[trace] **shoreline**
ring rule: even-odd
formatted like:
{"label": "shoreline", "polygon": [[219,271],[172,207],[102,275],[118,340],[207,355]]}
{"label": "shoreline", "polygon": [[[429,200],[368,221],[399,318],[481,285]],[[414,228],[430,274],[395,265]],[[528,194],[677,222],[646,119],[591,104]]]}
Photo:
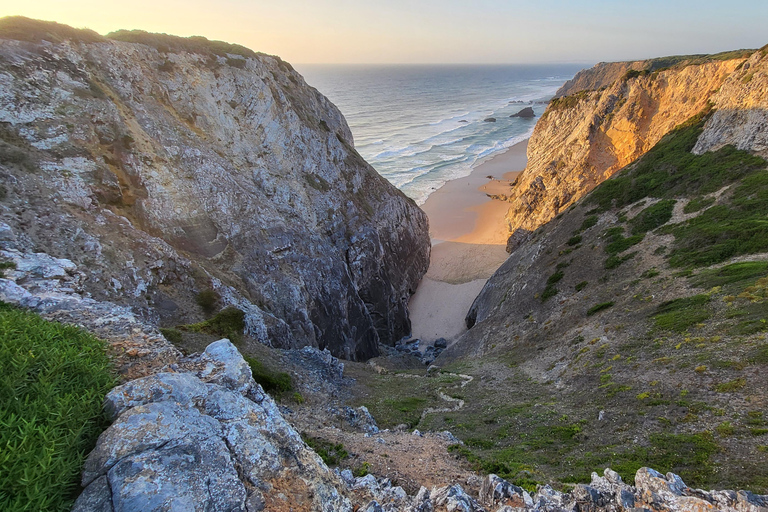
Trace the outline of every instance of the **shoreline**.
{"label": "shoreline", "polygon": [[504,219],[510,205],[505,201],[491,199],[488,194],[506,194],[528,161],[526,154],[528,138],[478,164],[469,176],[449,181],[429,195],[422,207],[429,219],[432,250],[429,269],[409,303],[410,316],[412,323],[412,336],[428,343],[442,337],[450,342],[466,331],[464,317],[487,280],[507,258],[506,245],[508,234]]}

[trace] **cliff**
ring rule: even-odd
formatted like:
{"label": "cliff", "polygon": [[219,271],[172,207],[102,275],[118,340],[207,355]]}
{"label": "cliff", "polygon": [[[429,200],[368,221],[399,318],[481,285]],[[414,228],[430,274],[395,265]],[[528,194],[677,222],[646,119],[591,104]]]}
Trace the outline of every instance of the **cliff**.
{"label": "cliff", "polygon": [[281,59],[226,43],[122,31],[105,38],[92,32],[20,18],[5,18],[0,29],[0,219],[7,234],[2,248],[22,254],[42,253],[70,260],[83,275],[81,295],[128,307],[146,321],[163,326],[193,323],[204,317],[194,298],[201,292],[213,289],[221,298],[219,307],[230,305],[245,311],[245,334],[263,343],[289,348],[311,345],[348,359],[365,359],[378,354],[377,342],[392,344],[411,331],[406,304],[428,264],[430,249],[426,217],[418,207],[374,171],[354,150],[352,135],[340,111]]}
{"label": "cliff", "polygon": [[537,124],[528,146],[528,165],[506,199],[512,204],[505,218],[511,234],[520,229],[517,239],[547,222],[610,176],[645,153],[673,128],[704,109],[725,82],[747,59],[743,52],[731,52],[706,58],[700,56],[667,58],[625,63],[600,64],[589,70],[583,71],[562,87]]}
{"label": "cliff", "polygon": [[[765,336],[768,237],[764,226],[768,208],[765,151],[765,51],[758,51],[741,64],[730,62],[703,65],[657,76],[658,88],[644,76],[583,96],[569,108],[549,114],[574,125],[617,125],[593,115],[605,93],[618,87],[638,88],[635,107],[639,112],[650,104],[641,91],[708,91],[723,77],[719,92],[709,95],[714,105],[680,124],[646,152],[523,240],[486,284],[467,315],[469,330],[434,362],[446,369],[458,367],[477,380],[494,382],[463,393],[464,400],[478,404],[448,420],[460,425],[476,416],[492,426],[476,426],[472,438],[498,438],[491,443],[471,445],[467,454],[492,467],[505,466],[511,474],[528,461],[508,452],[515,439],[526,439],[537,471],[570,480],[583,478],[581,471],[605,463],[628,470],[639,464],[662,465],[701,486],[730,483],[765,490],[768,483],[759,471],[767,462],[768,421],[763,412],[768,386],[768,347]],[[642,125],[635,125],[622,147],[642,147],[648,139],[632,139]],[[492,408],[516,412],[514,421],[488,411]],[[558,438],[550,448],[546,432]],[[655,103],[655,110],[676,102]],[[654,115],[648,125],[661,126]],[[668,84],[678,80],[682,85],[672,89]]]}

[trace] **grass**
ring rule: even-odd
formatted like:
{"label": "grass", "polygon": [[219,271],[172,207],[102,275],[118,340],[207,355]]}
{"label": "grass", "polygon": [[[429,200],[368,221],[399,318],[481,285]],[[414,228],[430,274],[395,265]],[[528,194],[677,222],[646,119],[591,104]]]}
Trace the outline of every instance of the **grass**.
{"label": "grass", "polygon": [[643,234],[667,223],[671,219],[676,200],[669,199],[660,201],[650,206],[642,211],[634,218],[629,222],[632,234],[637,235]]}
{"label": "grass", "polygon": [[293,383],[290,375],[283,372],[277,372],[265,367],[262,362],[252,357],[244,356],[244,358],[251,368],[254,380],[261,385],[264,391],[273,395],[278,395],[285,392],[289,392],[293,390]]}
{"label": "grass", "polygon": [[545,288],[541,295],[542,302],[543,302],[559,293],[555,286],[564,276],[563,272],[558,266],[558,270],[549,277]]}
{"label": "grass", "polygon": [[244,321],[245,313],[234,307],[228,306],[208,320],[194,324],[176,326],[179,330],[186,331],[199,332],[226,337],[230,339],[233,343],[238,343],[242,338],[242,333],[245,326]]}
{"label": "grass", "polygon": [[711,299],[709,295],[704,294],[700,294],[690,297],[677,299],[660,304],[656,309],[656,313],[653,317],[656,327],[660,329],[681,332],[685,331],[690,327],[706,320],[711,316],[707,307]]}
{"label": "grass", "polygon": [[746,380],[743,378],[739,378],[731,381],[715,385],[715,391],[719,393],[731,393],[743,389],[746,385]]}
{"label": "grass", "polygon": [[85,456],[93,447],[98,436],[108,423],[102,411],[102,404],[107,391],[115,385],[104,343],[78,328],[46,321],[36,315],[0,303],[0,330],[3,334],[0,346],[0,366],[3,370],[0,380],[0,510],[29,511],[69,511],[79,490],[80,473]]}
{"label": "grass", "polygon": [[768,262],[760,261],[753,262],[744,262],[736,263],[713,269],[707,269],[690,278],[693,285],[699,287],[709,289],[715,287],[722,287],[726,290],[740,289],[748,282],[754,281],[756,279],[768,275]]}
{"label": "grass", "polygon": [[108,39],[131,43],[143,44],[154,48],[161,52],[170,53],[188,52],[204,55],[215,55],[224,57],[228,54],[239,55],[246,58],[257,56],[256,52],[240,45],[227,43],[222,41],[210,40],[201,36],[182,37],[157,33],[151,33],[141,30],[119,30],[106,35]]}
{"label": "grass", "polygon": [[385,400],[384,404],[392,410],[400,413],[400,423],[407,424],[411,428],[416,426],[419,422],[421,414],[427,403],[427,399],[420,397],[412,396],[408,397],[394,398]]}
{"label": "grass", "polygon": [[199,292],[196,296],[195,299],[197,303],[203,310],[208,315],[212,314],[215,310],[218,304],[221,297],[215,290],[209,288]]}
{"label": "grass", "polygon": [[166,339],[172,343],[177,344],[183,342],[183,335],[179,330],[171,328],[159,328],[160,332]]}
{"label": "grass", "polygon": [[594,305],[587,310],[587,316],[591,316],[599,312],[609,308],[615,304],[612,302],[604,302],[600,303]]}
{"label": "grass", "polygon": [[305,433],[301,433],[302,438],[307,445],[320,456],[325,464],[331,467],[335,467],[350,456],[342,443],[332,443],[321,438],[311,436]]}

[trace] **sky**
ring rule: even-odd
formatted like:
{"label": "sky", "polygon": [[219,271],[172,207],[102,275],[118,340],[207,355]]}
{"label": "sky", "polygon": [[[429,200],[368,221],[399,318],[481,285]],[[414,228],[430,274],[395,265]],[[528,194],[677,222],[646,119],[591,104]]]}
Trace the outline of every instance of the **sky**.
{"label": "sky", "polygon": [[105,34],[116,29],[139,29],[185,36],[196,35],[241,44],[257,51],[277,55],[294,64],[321,63],[468,63],[479,64],[506,63],[590,63],[696,53],[710,53],[743,48],[758,48],[768,44],[768,0],[417,0],[129,0],[0,0],[0,16],[17,15],[55,21]]}

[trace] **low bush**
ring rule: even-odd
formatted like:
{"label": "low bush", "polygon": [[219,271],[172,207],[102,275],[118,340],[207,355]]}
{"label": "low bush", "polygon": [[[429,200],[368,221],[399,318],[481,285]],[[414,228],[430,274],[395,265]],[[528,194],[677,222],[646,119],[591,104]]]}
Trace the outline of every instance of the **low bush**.
{"label": "low bush", "polygon": [[0,330],[3,334],[0,351],[0,435],[0,510],[27,511],[69,511],[79,491],[80,474],[85,457],[108,422],[102,410],[102,404],[107,391],[115,385],[104,343],[78,328],[46,321],[36,315],[0,303]]}
{"label": "low bush", "polygon": [[591,316],[599,312],[609,308],[615,304],[612,302],[604,302],[602,303],[598,303],[591,307],[587,311],[587,316]]}
{"label": "low bush", "polygon": [[260,384],[265,391],[271,394],[277,394],[292,391],[293,387],[291,376],[286,373],[273,371],[265,367],[262,362],[254,358],[245,355],[244,358],[251,368],[252,374],[255,381]]}

